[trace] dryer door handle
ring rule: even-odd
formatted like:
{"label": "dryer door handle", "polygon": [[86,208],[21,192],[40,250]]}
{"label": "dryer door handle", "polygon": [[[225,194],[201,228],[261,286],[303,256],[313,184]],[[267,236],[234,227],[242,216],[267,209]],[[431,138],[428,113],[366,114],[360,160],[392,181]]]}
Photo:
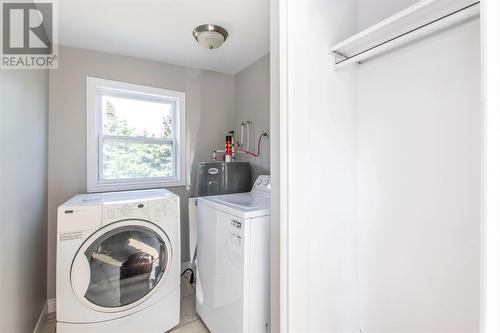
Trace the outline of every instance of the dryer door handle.
{"label": "dryer door handle", "polygon": [[84,297],[86,293],[90,283],[91,273],[89,263],[86,257],[83,253],[78,253],[73,263],[73,267],[71,271],[71,282],[74,292],[80,297]]}

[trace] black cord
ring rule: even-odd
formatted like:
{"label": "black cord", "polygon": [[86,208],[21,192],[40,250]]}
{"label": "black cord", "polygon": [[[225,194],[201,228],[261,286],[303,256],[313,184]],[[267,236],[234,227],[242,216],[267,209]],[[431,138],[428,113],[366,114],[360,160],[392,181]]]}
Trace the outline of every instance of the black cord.
{"label": "black cord", "polygon": [[186,269],[182,272],[181,277],[188,271],[192,272],[191,273],[190,280],[190,284],[193,284],[194,280],[194,273],[192,269],[188,268]]}

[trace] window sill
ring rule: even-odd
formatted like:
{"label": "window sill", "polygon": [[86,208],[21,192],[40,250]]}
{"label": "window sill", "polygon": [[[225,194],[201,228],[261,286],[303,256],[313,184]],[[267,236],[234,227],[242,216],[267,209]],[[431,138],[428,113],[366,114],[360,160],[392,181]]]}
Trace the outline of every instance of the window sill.
{"label": "window sill", "polygon": [[136,190],[147,189],[176,187],[185,186],[185,180],[158,180],[156,181],[140,181],[132,182],[134,181],[111,183],[107,183],[87,184],[87,192],[102,192],[115,191]]}

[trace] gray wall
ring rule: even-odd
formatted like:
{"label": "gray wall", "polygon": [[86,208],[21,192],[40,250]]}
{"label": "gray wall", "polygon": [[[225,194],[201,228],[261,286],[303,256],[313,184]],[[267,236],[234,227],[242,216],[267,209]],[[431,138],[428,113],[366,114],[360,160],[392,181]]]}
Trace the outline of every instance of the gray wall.
{"label": "gray wall", "polygon": [[59,53],[59,69],[50,71],[49,153],[48,232],[48,298],[55,297],[56,219],[56,210],[59,205],[75,194],[86,192],[86,100],[85,77],[90,76],[186,92],[186,106],[187,134],[190,144],[187,163],[192,166],[191,171],[192,188],[188,190],[184,187],[168,188],[181,197],[181,229],[182,261],[189,261],[187,199],[191,193],[195,193],[195,167],[198,161],[209,160],[214,149],[224,147],[224,134],[234,123],[235,97],[235,80],[234,76],[135,58],[60,46]]}
{"label": "gray wall", "polygon": [[[242,121],[252,121],[250,136],[251,140],[250,145],[250,151],[257,151],[257,140],[260,134],[265,130],[270,128],[270,56],[267,54],[253,64],[244,69],[236,75],[236,109],[235,128],[237,132],[237,138],[240,139],[240,125]],[[249,161],[252,165],[253,179],[262,174],[270,174],[270,137],[263,137],[261,147],[261,156],[255,157],[248,155],[242,155],[237,157],[242,160]]]}
{"label": "gray wall", "polygon": [[48,71],[0,70],[0,186],[1,190],[0,207],[0,265],[1,269],[0,332],[32,332],[41,313],[46,299],[46,218],[47,168],[47,128],[48,106]]}

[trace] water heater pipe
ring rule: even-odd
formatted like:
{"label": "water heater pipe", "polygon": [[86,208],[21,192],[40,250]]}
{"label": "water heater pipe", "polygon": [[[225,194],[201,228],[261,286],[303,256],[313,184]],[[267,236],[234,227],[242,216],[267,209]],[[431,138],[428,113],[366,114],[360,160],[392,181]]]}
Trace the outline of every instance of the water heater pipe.
{"label": "water heater pipe", "polygon": [[243,146],[244,142],[244,128],[245,124],[243,121],[241,124],[240,141],[238,144],[238,146]]}
{"label": "water heater pipe", "polygon": [[257,152],[255,153],[248,150],[244,150],[242,149],[235,151],[239,153],[244,153],[249,154],[255,157],[259,157],[260,155],[260,153],[261,141],[264,136],[268,136],[269,134],[268,130],[265,130],[259,137],[257,147]]}
{"label": "water heater pipe", "polygon": [[246,124],[247,143],[246,144],[246,151],[249,151],[250,149],[250,121],[247,121]]}

